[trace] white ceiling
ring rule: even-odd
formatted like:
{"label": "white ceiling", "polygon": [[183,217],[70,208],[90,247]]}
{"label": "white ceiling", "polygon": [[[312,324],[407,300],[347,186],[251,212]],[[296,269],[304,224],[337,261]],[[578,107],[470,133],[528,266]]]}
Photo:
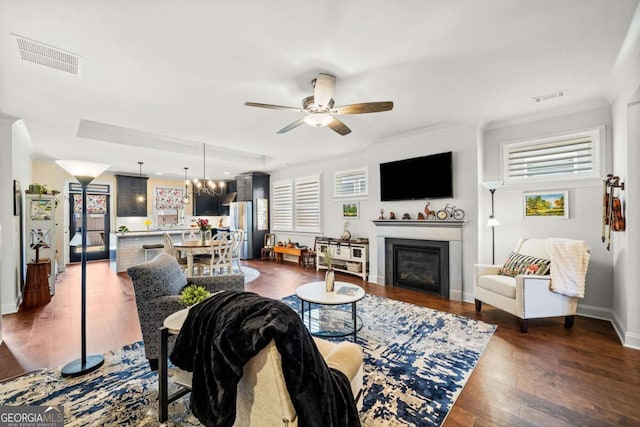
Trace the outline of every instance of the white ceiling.
{"label": "white ceiling", "polygon": [[[487,123],[581,105],[607,103],[605,87],[639,0],[407,0],[399,2],[375,0],[344,1],[264,0],[229,1],[193,0],[187,2],[123,0],[101,1],[0,1],[0,111],[25,120],[39,159],[70,158],[108,162],[114,172],[138,172],[138,161],[144,161],[143,173],[181,177],[186,165],[191,175],[202,175],[202,142],[207,144],[207,174],[219,179],[250,170],[269,171],[290,164],[357,151],[408,132],[463,123]],[[338,76],[334,97],[337,105],[371,101],[395,101],[391,112],[340,117],[353,131],[343,137],[326,128],[317,129],[304,125],[279,136],[276,131],[301,117],[298,113],[245,107],[245,100],[297,107],[312,91],[311,81],[320,71]],[[12,33],[81,55],[81,74],[77,76],[21,60]],[[537,104],[531,97],[567,89],[567,95]]]}

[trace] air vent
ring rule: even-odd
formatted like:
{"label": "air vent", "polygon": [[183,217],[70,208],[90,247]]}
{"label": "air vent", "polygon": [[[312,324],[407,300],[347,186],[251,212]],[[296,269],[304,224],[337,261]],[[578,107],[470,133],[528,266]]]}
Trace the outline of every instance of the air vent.
{"label": "air vent", "polygon": [[23,60],[46,66],[70,73],[78,76],[80,72],[80,56],[18,35],[12,34],[16,39],[21,58]]}
{"label": "air vent", "polygon": [[566,94],[567,90],[566,89],[558,91],[532,97],[532,100],[539,103],[540,102],[546,101],[552,99],[560,97],[562,97]]}

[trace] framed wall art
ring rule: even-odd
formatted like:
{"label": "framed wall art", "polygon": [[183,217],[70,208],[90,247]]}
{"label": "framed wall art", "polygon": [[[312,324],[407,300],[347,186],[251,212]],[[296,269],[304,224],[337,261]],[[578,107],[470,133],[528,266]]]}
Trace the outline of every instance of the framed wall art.
{"label": "framed wall art", "polygon": [[345,218],[354,219],[359,218],[359,203],[357,202],[352,202],[350,203],[343,203],[342,206],[342,217]]}
{"label": "framed wall art", "polygon": [[523,194],[523,210],[525,218],[542,217],[569,218],[569,191],[541,191],[539,192],[531,192]]}

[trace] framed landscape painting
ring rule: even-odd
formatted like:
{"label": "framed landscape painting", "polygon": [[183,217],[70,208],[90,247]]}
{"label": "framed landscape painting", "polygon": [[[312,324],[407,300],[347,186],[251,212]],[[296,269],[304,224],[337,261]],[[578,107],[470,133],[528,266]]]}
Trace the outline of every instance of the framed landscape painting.
{"label": "framed landscape painting", "polygon": [[524,217],[544,217],[569,218],[568,199],[568,191],[548,191],[544,192],[538,192],[524,193],[523,207],[524,213]]}
{"label": "framed landscape painting", "polygon": [[342,206],[342,214],[343,218],[348,218],[352,219],[359,218],[359,205],[358,201],[353,203],[343,203]]}

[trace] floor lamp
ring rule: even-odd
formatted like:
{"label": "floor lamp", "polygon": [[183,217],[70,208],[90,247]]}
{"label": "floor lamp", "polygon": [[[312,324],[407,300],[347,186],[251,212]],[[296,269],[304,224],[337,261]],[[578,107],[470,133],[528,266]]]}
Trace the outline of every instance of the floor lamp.
{"label": "floor lamp", "polygon": [[495,227],[500,225],[498,221],[494,215],[494,194],[497,188],[501,186],[503,182],[501,181],[489,181],[487,182],[483,182],[483,186],[490,191],[491,195],[491,213],[487,223],[487,227],[491,227],[492,247],[492,264],[495,264]]}
{"label": "floor lamp", "polygon": [[61,374],[64,377],[73,377],[83,375],[97,369],[104,363],[104,359],[102,355],[91,355],[87,356],[86,347],[86,280],[87,220],[87,187],[92,181],[110,166],[106,164],[71,160],[58,160],[56,163],[76,178],[81,185],[82,191],[82,228],[81,235],[82,239],[81,262],[81,358],[73,361],[62,367]]}

